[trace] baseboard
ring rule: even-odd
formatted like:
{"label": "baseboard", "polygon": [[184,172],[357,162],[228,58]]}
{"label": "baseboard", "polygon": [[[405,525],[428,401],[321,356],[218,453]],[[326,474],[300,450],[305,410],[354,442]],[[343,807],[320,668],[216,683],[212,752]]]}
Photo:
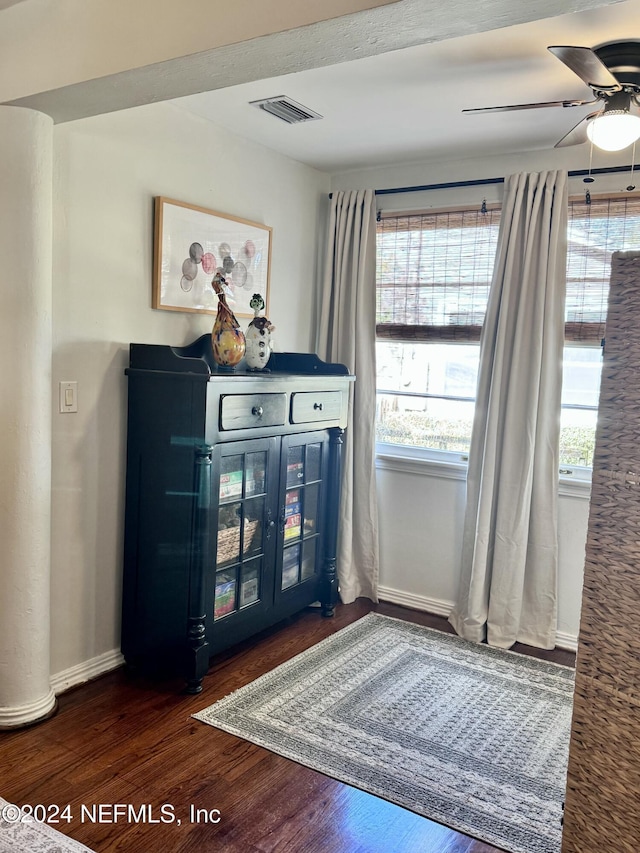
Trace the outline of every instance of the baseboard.
{"label": "baseboard", "polygon": [[[383,586],[378,586],[378,596],[380,600],[445,617],[447,617],[454,605],[453,601],[435,599],[406,592]],[[575,652],[577,648],[577,636],[564,632],[557,631],[556,636],[556,647]]]}
{"label": "baseboard", "polygon": [[[57,695],[73,687],[88,681],[123,665],[124,659],[120,651],[115,649],[55,674],[51,678],[51,685],[53,692]],[[378,596],[381,600],[447,618],[455,602],[416,595],[381,585],[378,589]],[[556,647],[576,652],[577,648],[577,637],[565,632],[556,632]]]}
{"label": "baseboard", "polygon": [[385,601],[418,610],[434,614],[440,616],[447,617],[454,605],[453,601],[440,600],[418,595],[387,587],[378,586],[378,595],[379,599]]}
{"label": "baseboard", "polygon": [[73,687],[88,681],[123,665],[124,659],[120,651],[115,649],[110,651],[55,674],[51,678],[51,686],[56,695],[60,694]]}
{"label": "baseboard", "polygon": [[576,652],[578,647],[578,637],[569,633],[557,631],[556,634],[556,647],[573,652]]}

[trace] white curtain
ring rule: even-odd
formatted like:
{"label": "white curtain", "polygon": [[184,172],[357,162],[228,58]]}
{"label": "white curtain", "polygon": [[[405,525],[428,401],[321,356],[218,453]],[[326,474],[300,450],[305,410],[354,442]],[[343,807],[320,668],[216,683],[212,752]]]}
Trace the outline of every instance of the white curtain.
{"label": "white curtain", "polygon": [[518,641],[544,649],[555,646],[557,607],[557,498],[566,268],[567,176],[563,171],[511,175],[506,182],[496,262],[482,336],[476,408],[470,451],[463,542],[461,585],[458,600],[449,620],[460,636],[506,649]]}
{"label": "white curtain", "polygon": [[378,568],[378,532],[375,481],[375,411],[376,405],[375,316],[376,212],[374,190],[335,192],[331,201],[317,350],[322,359],[345,364],[356,379],[350,395],[348,427],[345,434],[342,455],[342,485],[337,563],[340,596],[343,603],[350,603],[361,595],[377,602]]}

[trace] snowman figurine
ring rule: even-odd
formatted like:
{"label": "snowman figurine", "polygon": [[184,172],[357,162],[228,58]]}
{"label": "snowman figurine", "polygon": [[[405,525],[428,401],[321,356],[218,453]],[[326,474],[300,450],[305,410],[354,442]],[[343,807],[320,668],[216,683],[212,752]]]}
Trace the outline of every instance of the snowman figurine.
{"label": "snowman figurine", "polygon": [[271,352],[271,334],[275,328],[263,314],[265,303],[263,297],[257,293],[252,296],[249,304],[254,311],[254,317],[249,325],[245,336],[246,342],[245,360],[249,369],[256,370],[264,369],[269,359]]}

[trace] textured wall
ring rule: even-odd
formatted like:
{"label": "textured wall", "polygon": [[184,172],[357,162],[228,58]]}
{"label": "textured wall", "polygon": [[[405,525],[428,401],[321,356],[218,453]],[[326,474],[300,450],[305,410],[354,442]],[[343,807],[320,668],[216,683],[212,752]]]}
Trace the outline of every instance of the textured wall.
{"label": "textured wall", "polygon": [[294,3],[289,0],[236,0],[232,3],[214,3],[202,0],[66,0],[61,4],[27,0],[4,12],[0,29],[0,99],[41,110],[60,122],[256,80],[283,75],[417,45],[605,5],[604,0],[531,0],[527,3],[498,0],[474,3],[469,0],[450,0],[447,4],[412,0],[311,0]]}
{"label": "textured wall", "polygon": [[52,122],[48,117],[23,109],[0,106],[0,351],[2,402],[0,459],[0,727],[18,725],[38,719],[52,709],[54,699],[49,682],[49,623],[51,404],[51,286]]}

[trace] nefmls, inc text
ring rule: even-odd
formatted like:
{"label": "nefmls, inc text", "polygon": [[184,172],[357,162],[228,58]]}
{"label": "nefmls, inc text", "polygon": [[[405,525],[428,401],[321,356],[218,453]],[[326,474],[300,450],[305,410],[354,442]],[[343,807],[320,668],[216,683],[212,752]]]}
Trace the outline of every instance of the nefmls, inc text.
{"label": "nefmls, inc text", "polygon": [[[81,805],[79,818],[82,823],[110,823],[171,824],[176,822],[179,826],[182,822],[176,813],[175,807],[167,802],[157,807],[147,803],[136,807],[132,804],[116,803],[114,804],[103,804]],[[200,808],[190,803],[189,808],[189,822],[194,823],[203,823],[218,824],[221,819],[220,809],[210,809]]]}
{"label": "nefmls, inc text", "polygon": [[193,824],[219,824],[222,818],[220,810],[216,808],[203,808],[191,804],[182,806],[178,815],[175,805],[167,803],[156,806],[149,804],[136,805],[125,803],[116,803],[82,804],[74,809],[70,804],[61,805],[49,804],[20,804],[5,803],[0,805],[0,823],[46,823],[50,824],[69,823],[78,819],[81,823],[104,824],[128,823],[133,824],[174,824],[179,827],[183,822],[180,814],[184,816],[188,809],[188,821]]}

